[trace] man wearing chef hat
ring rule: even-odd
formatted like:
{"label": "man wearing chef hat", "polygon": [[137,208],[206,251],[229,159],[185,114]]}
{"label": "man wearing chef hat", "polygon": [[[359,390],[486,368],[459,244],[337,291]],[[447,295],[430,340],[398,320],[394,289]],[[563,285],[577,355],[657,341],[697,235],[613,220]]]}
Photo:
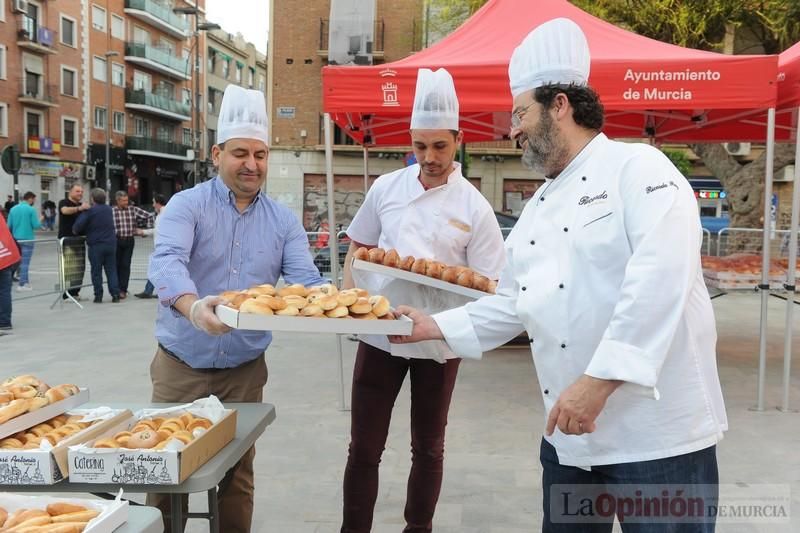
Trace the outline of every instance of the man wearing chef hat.
{"label": "man wearing chef hat", "polygon": [[[572,495],[591,484],[596,491],[635,498],[634,489],[644,489],[644,496],[699,497],[712,506],[718,491],[716,444],[728,427],[715,359],[715,320],[700,266],[701,227],[691,186],[660,151],[647,145],[613,142],[601,133],[604,112],[595,92],[587,86],[590,62],[588,45],[582,30],[569,19],[554,19],[534,29],[514,52],[508,69],[513,97],[512,136],[522,145],[524,164],[546,176],[546,183],[533,195],[505,244],[507,263],[495,295],[431,317],[410,308],[398,308],[416,321],[413,337],[392,337],[393,343],[444,338],[455,354],[476,358],[527,330],[547,416],[540,454],[543,469],[544,515],[543,532],[611,531],[614,516],[578,515]],[[623,531],[713,532],[713,518],[672,517],[665,511],[653,520],[671,524],[665,529],[646,527],[630,516],[621,521]]]}
{"label": "man wearing chef hat", "polygon": [[[351,258],[358,247],[395,249],[400,256],[431,259],[450,265],[465,265],[493,280],[498,278],[504,263],[502,234],[491,206],[478,190],[461,175],[461,165],[453,160],[464,135],[459,129],[459,105],[452,77],[446,70],[419,69],[410,128],[412,147],[418,163],[379,177],[369,191],[347,230],[352,242],[347,256]],[[360,336],[353,377],[350,445],[343,486],[343,533],[366,533],[371,531],[374,507],[378,492],[378,467],[385,445],[393,407],[406,375],[411,374],[411,433],[412,465],[408,483],[404,532],[429,532],[442,483],[445,427],[460,360],[440,341],[400,346],[392,350],[386,336]],[[466,299],[413,283],[350,269],[350,261],[346,260],[345,285],[355,285],[388,297],[393,304],[409,304],[434,312],[462,305]]]}
{"label": "man wearing chef hat", "polygon": [[[217,295],[224,291],[244,289],[261,284],[276,284],[281,275],[287,283],[316,285],[324,283],[312,260],[305,231],[293,213],[261,192],[267,173],[268,143],[267,113],[263,93],[229,84],[224,93],[218,124],[218,144],[212,147],[212,157],[219,174],[215,178],[174,195],[160,216],[159,229],[147,276],[156,287],[160,303],[156,324],[157,352],[150,366],[154,402],[188,402],[213,394],[225,402],[261,402],[267,375],[264,353],[271,341],[271,332],[231,330],[216,317],[214,307],[223,301]],[[255,451],[252,447],[219,484],[219,531],[245,533],[250,531],[253,506],[253,462]],[[168,518],[168,499],[159,497],[156,502]]]}

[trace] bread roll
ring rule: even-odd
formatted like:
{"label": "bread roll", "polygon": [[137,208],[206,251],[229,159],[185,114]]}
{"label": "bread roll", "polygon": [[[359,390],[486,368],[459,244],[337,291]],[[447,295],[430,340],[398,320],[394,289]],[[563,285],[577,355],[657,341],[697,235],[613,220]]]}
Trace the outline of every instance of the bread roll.
{"label": "bread roll", "polygon": [[6,390],[12,393],[15,399],[20,399],[31,398],[35,397],[38,393],[37,389],[30,385],[10,385]]}
{"label": "bread roll", "polygon": [[100,512],[96,510],[88,510],[67,513],[52,517],[52,523],[75,522],[87,522],[98,516]]}
{"label": "bread roll", "polygon": [[2,526],[5,522],[8,516],[8,513],[4,508],[0,507],[0,526]]}
{"label": "bread roll", "polygon": [[17,449],[23,447],[24,443],[18,439],[9,437],[4,439],[0,440],[0,448],[13,449]]}
{"label": "bread roll", "polygon": [[345,305],[340,305],[333,309],[326,312],[325,315],[330,318],[339,318],[348,317],[349,313],[348,307],[344,306]]}
{"label": "bread roll", "polygon": [[134,433],[128,438],[126,447],[132,449],[150,449],[160,442],[160,439],[156,431],[150,430],[146,430],[136,433]]}
{"label": "bread roll", "polygon": [[368,300],[371,306],[371,312],[377,317],[381,317],[390,312],[390,304],[389,300],[385,297],[381,295],[372,295]]}
{"label": "bread roll", "polygon": [[15,399],[14,395],[12,392],[5,390],[0,390],[0,404],[5,404],[10,402]]}
{"label": "bread roll", "polygon": [[4,423],[11,419],[21,415],[27,412],[29,403],[27,399],[15,399],[3,407],[0,407],[0,424]]}
{"label": "bread roll", "polygon": [[316,293],[321,293],[324,295],[334,295],[338,293],[338,289],[335,285],[331,284],[323,284],[325,285],[314,286],[309,289],[309,294]]}
{"label": "bread roll", "polygon": [[324,316],[324,311],[322,307],[315,303],[314,304],[310,304],[304,307],[301,311],[301,315],[307,317],[320,317]]}
{"label": "bread roll", "polygon": [[372,306],[367,298],[360,297],[362,298],[358,298],[356,302],[349,306],[349,311],[354,314],[362,314],[371,312]]}
{"label": "bread roll", "polygon": [[411,268],[411,272],[418,274],[425,275],[427,267],[427,260],[423,258],[417,258],[414,262]]}
{"label": "bread roll", "polygon": [[279,316],[297,316],[301,313],[298,308],[293,306],[287,306],[286,308],[281,310],[275,311],[275,314]]}
{"label": "bread roll", "polygon": [[74,385],[66,384],[62,384],[45,391],[45,398],[51,403],[55,403],[78,393],[79,389]]}
{"label": "bread roll", "polygon": [[446,282],[455,284],[457,280],[458,272],[458,267],[452,266],[447,266],[442,272],[440,279]]}
{"label": "bread roll", "polygon": [[244,293],[241,291],[232,290],[228,290],[223,292],[219,294],[219,296],[229,302],[233,301],[234,298]]}
{"label": "bread roll", "polygon": [[229,300],[228,306],[235,309],[240,309],[241,304],[255,297],[251,294],[247,293],[240,293]]}
{"label": "bread roll", "polygon": [[244,313],[267,315],[272,315],[274,312],[272,308],[265,302],[260,300],[260,298],[251,298],[242,303],[239,308],[239,312]]}
{"label": "bread roll", "polygon": [[251,290],[258,292],[259,295],[272,296],[276,295],[276,291],[275,287],[271,284],[263,284],[252,287]]}
{"label": "bread roll", "polygon": [[287,306],[291,306],[295,307],[300,310],[304,308],[308,303],[307,299],[301,296],[293,295],[288,295],[283,298]]}
{"label": "bread roll", "polygon": [[197,428],[201,428],[208,429],[213,425],[211,421],[207,419],[203,418],[197,418],[193,421],[187,427],[187,431],[192,431]]}
{"label": "bread roll", "polygon": [[402,258],[399,263],[397,267],[405,271],[410,271],[412,267],[415,260],[414,256],[406,256]]}
{"label": "bread roll", "polygon": [[276,296],[267,296],[259,296],[256,300],[265,304],[269,307],[274,311],[284,309],[289,305],[284,298]]}
{"label": "bread roll", "polygon": [[[150,419],[140,419],[136,424],[132,432],[136,432],[139,430],[135,429],[139,427],[145,427],[143,428],[148,429],[157,430],[161,424],[160,424],[154,420]],[[171,418],[170,421],[180,420],[179,419]]]}
{"label": "bread roll", "polygon": [[473,271],[469,270],[463,270],[458,276],[456,281],[459,286],[471,288],[473,283],[474,275]]}
{"label": "bread roll", "polygon": [[425,275],[432,278],[439,279],[441,278],[442,273],[445,268],[444,264],[438,261],[428,261],[426,268]]}
{"label": "bread roll", "polygon": [[60,502],[48,505],[46,509],[47,513],[52,516],[58,516],[63,514],[79,512],[85,511],[88,509],[83,506]]}
{"label": "bread roll", "polygon": [[368,258],[369,262],[379,264],[383,264],[383,260],[385,255],[385,251],[380,248],[373,248],[369,250]]}
{"label": "bread roll", "polygon": [[369,293],[366,289],[355,287],[357,288],[349,289],[352,291],[356,293],[357,297],[361,298],[362,297],[367,298],[369,297]]}
{"label": "bread roll", "polygon": [[371,312],[366,312],[368,313],[358,314],[351,314],[350,316],[356,319],[375,320],[379,319],[378,318],[375,314]]}
{"label": "bread roll", "polygon": [[315,303],[320,306],[323,311],[328,311],[333,309],[339,305],[338,295],[334,294],[334,295],[325,296],[316,301]]}
{"label": "bread roll", "polygon": [[1,384],[4,388],[8,385],[29,385],[35,387],[37,387],[44,383],[40,379],[33,375],[25,375],[15,376],[7,379]]}
{"label": "bread roll", "polygon": [[338,292],[337,297],[338,305],[348,307],[353,304],[357,301],[358,297],[357,293],[351,289]]}
{"label": "bread roll", "polygon": [[28,399],[29,405],[28,410],[29,412],[34,411],[46,406],[50,403],[45,397],[37,397]]}
{"label": "bread roll", "polygon": [[491,294],[495,294],[496,293],[497,285],[497,281],[493,280],[491,280],[488,286],[487,291],[487,292]]}
{"label": "bread roll", "polygon": [[185,444],[189,444],[194,438],[192,434],[185,430],[184,431],[180,431],[173,434],[171,438],[175,438]]}
{"label": "bread roll", "polygon": [[[18,533],[27,533],[35,529],[39,529],[35,526],[43,526],[51,523],[52,519],[45,511],[41,510],[42,514],[31,517],[19,522],[13,527],[9,529],[3,529],[6,531]],[[40,510],[32,510],[35,511],[40,511]]]}
{"label": "bread roll", "polygon": [[354,258],[360,260],[365,261],[369,261],[369,250],[365,247],[360,247],[355,251],[354,256]]}
{"label": "bread roll", "polygon": [[487,293],[490,281],[488,277],[482,275],[475,272],[473,279],[472,288]]}
{"label": "bread roll", "polygon": [[304,297],[308,295],[308,290],[304,286],[300,284],[294,284],[281,288],[278,292],[278,296],[283,297],[291,295],[295,295]]}
{"label": "bread roll", "polygon": [[384,254],[383,261],[383,265],[389,267],[398,268],[401,260],[398,252],[394,249],[390,249]]}

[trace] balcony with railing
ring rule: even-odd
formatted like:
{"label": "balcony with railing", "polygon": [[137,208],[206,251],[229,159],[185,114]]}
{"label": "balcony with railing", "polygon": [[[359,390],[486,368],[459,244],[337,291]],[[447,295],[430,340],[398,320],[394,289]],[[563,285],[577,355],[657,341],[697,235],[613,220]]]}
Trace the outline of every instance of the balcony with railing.
{"label": "balcony with railing", "polygon": [[129,15],[158,28],[163,31],[181,39],[185,38],[190,30],[188,21],[180,15],[174,13],[171,8],[163,3],[152,0],[125,0],[125,7],[124,12]]}
{"label": "balcony with railing", "polygon": [[54,54],[58,52],[54,49],[55,42],[55,31],[40,25],[35,19],[23,14],[17,35],[17,45],[21,48],[30,51],[47,54]]}
{"label": "balcony with railing", "polygon": [[143,43],[127,42],[125,46],[125,60],[132,63],[154,70],[171,77],[184,80],[190,80],[191,73],[186,59],[175,56],[163,49]]}
{"label": "balcony with railing", "polygon": [[[368,59],[371,54],[373,59],[380,60],[384,57],[384,48],[385,24],[383,19],[377,19],[374,24],[372,40],[361,43],[364,37],[360,35],[350,37],[350,46],[349,55],[353,56],[353,62],[356,64],[369,64]],[[320,19],[319,34],[319,47],[317,52],[319,56],[327,57],[329,52],[329,45],[330,23],[329,19]]]}
{"label": "balcony with railing", "polygon": [[171,141],[167,141],[148,137],[126,136],[126,147],[128,154],[160,157],[187,161],[189,159],[187,152],[192,147]]}
{"label": "balcony with railing", "polygon": [[44,85],[38,77],[29,76],[21,80],[20,91],[18,98],[19,102],[27,105],[41,107],[56,107],[59,105],[58,100],[58,87],[55,85]]}
{"label": "balcony with railing", "polygon": [[174,120],[183,121],[187,121],[191,120],[191,110],[190,105],[166,96],[153,93],[142,90],[136,90],[126,89],[125,98],[125,108],[138,110]]}

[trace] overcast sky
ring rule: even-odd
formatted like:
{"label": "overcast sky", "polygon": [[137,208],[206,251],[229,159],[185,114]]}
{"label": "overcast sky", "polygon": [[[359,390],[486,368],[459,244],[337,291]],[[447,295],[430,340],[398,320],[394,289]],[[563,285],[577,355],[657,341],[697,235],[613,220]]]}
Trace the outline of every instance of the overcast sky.
{"label": "overcast sky", "polygon": [[247,41],[251,41],[260,52],[266,53],[269,24],[269,0],[206,0],[207,20],[220,24],[225,31],[234,34],[238,32],[242,33]]}

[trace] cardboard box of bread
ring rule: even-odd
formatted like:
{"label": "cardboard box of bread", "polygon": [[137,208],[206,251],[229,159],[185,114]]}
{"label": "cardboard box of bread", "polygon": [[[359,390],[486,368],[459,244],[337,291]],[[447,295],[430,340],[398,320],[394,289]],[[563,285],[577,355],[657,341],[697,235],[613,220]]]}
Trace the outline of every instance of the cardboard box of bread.
{"label": "cardboard box of bread", "polygon": [[69,448],[69,478],[71,482],[136,484],[177,484],[182,482],[232,440],[236,429],[236,411],[225,408],[216,397],[212,396],[185,405],[163,409],[147,409],[137,412],[134,416],[104,432],[95,439]]}
{"label": "cardboard box of bread", "polygon": [[89,397],[88,389],[82,389],[75,385],[65,384],[51,387],[34,375],[22,375],[9,378],[0,383],[0,439],[14,434],[50,419],[88,401]]}
{"label": "cardboard box of bread", "polygon": [[68,476],[68,446],[92,439],[106,430],[131,417],[132,413],[128,410],[101,407],[92,409],[74,409],[0,440],[0,485],[49,485],[60,481]]}
{"label": "cardboard box of bread", "polygon": [[395,318],[388,299],[380,295],[370,295],[366,290],[357,288],[344,290],[339,290],[332,284],[310,287],[294,284],[279,288],[267,284],[240,291],[228,291],[220,295],[229,303],[217,307],[216,313],[225,324],[238,329],[341,333],[362,333],[407,335],[411,333],[413,323],[406,317]]}
{"label": "cardboard box of bread", "polygon": [[27,496],[15,494],[0,493],[0,531],[11,533],[111,533],[128,520],[128,502],[121,499],[121,495],[114,500],[101,500],[44,496]]}
{"label": "cardboard box of bread", "polygon": [[401,257],[395,249],[386,250],[379,248],[368,249],[361,246],[354,254],[353,268],[367,270],[448,291],[475,298],[495,293],[497,282],[465,266],[448,265],[432,259],[418,258],[411,256]]}

